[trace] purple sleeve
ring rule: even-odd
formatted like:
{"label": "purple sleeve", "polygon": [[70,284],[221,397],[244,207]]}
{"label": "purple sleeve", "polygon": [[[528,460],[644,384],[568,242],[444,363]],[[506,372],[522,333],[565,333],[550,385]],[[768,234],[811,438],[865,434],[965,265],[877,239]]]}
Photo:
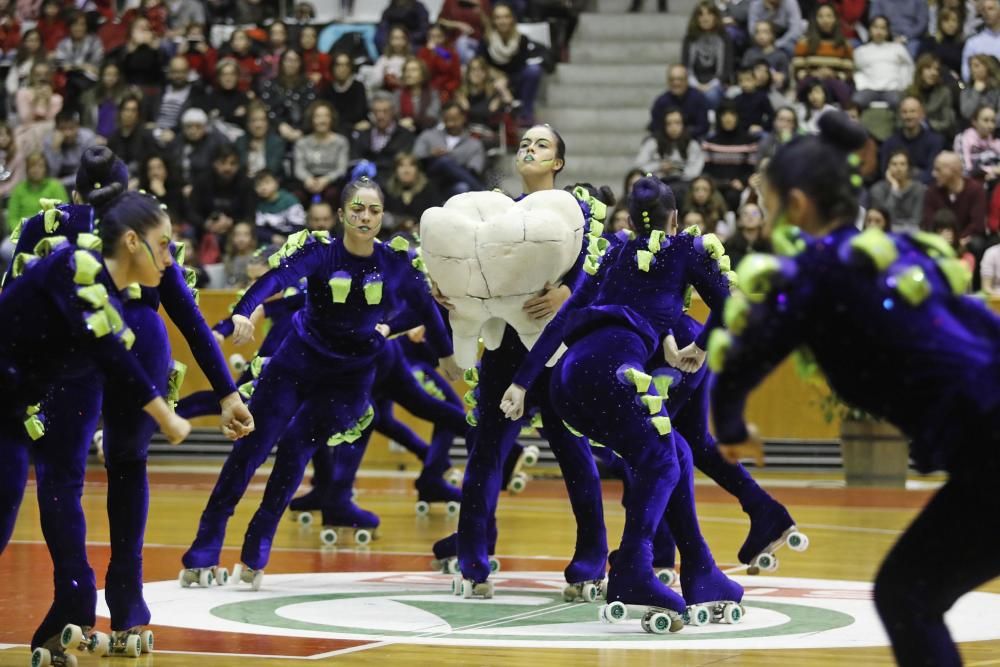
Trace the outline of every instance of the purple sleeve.
{"label": "purple sleeve", "polygon": [[298,310],[305,306],[306,299],[306,295],[304,291],[300,291],[295,294],[276,300],[266,301],[263,305],[265,317],[272,318],[275,314],[273,309],[281,307],[282,314],[290,310]]}
{"label": "purple sleeve", "polygon": [[329,263],[332,245],[326,243],[310,242],[290,256],[282,258],[280,264],[266,273],[251,286],[234,308],[233,314],[249,317],[257,307],[272,295],[290,287],[296,286],[301,279],[307,277]]}
{"label": "purple sleeve", "polygon": [[[405,261],[405,266],[400,274],[401,282],[400,289],[407,306],[419,319],[419,323],[426,325],[427,342],[440,359],[451,356],[453,352],[452,340],[436,303],[433,298],[426,278],[423,273],[412,267],[409,261]],[[396,317],[393,322],[394,326],[404,326],[412,321],[407,321],[405,317]]]}
{"label": "purple sleeve", "polygon": [[176,263],[165,271],[159,287],[161,302],[165,310],[187,342],[196,361],[208,379],[217,396],[224,397],[237,391],[220,348],[200,311],[190,288],[185,281],[182,268]]}
{"label": "purple sleeve", "polygon": [[[701,350],[706,349],[706,342],[711,332],[721,324],[721,315],[726,301],[730,293],[729,280],[721,268],[718,261],[712,257],[710,248],[705,245],[704,237],[695,237],[692,244],[693,255],[688,264],[688,280],[706,303],[711,311],[703,329],[696,338],[695,342]],[[718,242],[716,252],[722,257],[722,244]]]}

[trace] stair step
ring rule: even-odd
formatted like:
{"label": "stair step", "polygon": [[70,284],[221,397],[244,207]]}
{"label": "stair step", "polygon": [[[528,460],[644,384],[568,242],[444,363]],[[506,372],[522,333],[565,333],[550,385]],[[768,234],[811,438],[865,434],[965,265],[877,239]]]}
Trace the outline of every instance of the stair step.
{"label": "stair step", "polygon": [[597,108],[618,111],[625,108],[636,108],[649,109],[652,103],[661,91],[653,87],[637,85],[633,86],[609,86],[593,87],[558,83],[547,85],[545,97],[547,106],[563,108]]}
{"label": "stair step", "polygon": [[619,131],[596,131],[588,132],[572,131],[560,132],[566,144],[568,154],[572,156],[581,155],[595,155],[618,154],[634,156],[646,135],[643,131],[623,130]]}
{"label": "stair step", "polygon": [[546,80],[550,86],[555,83],[564,84],[595,86],[614,85],[638,85],[651,87],[661,92],[665,89],[667,69],[665,64],[644,64],[625,67],[618,65],[603,65],[599,64],[585,65],[569,63],[559,65],[556,72]]}
{"label": "stair step", "polygon": [[538,121],[552,124],[560,133],[565,132],[595,130],[606,130],[610,128],[621,128],[631,131],[640,130],[648,124],[649,118],[649,108],[634,108],[614,109],[614,99],[608,98],[606,108],[600,109],[591,108],[587,109],[557,108],[546,107],[538,109],[537,114]]}
{"label": "stair step", "polygon": [[[596,5],[599,13],[616,14],[626,13],[632,4],[632,0],[597,0]],[[700,0],[668,0],[666,6],[669,14],[683,16],[686,20]],[[658,5],[657,0],[642,0],[642,14],[656,14]]]}
{"label": "stair step", "polygon": [[665,64],[680,62],[681,56],[681,42],[676,40],[623,42],[610,41],[604,42],[586,42],[577,44],[574,39],[574,44],[571,48],[573,62],[580,64],[618,64],[631,67],[633,63],[652,64],[659,63]]}
{"label": "stair step", "polygon": [[585,42],[628,39],[629,40],[658,40],[669,39],[677,41],[683,40],[687,27],[688,17],[675,14],[640,14],[582,13],[580,18],[577,30],[574,34],[574,40]]}

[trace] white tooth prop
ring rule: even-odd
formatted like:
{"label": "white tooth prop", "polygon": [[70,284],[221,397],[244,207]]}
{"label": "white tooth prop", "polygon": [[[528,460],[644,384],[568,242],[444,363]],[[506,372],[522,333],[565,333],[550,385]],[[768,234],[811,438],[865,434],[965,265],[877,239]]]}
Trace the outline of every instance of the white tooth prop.
{"label": "white tooth prop", "polygon": [[[579,204],[573,195],[562,190],[548,190],[531,194],[517,202],[499,192],[474,192],[459,194],[449,199],[444,206],[427,209],[422,216],[420,225],[422,254],[429,276],[456,308],[450,312],[456,360],[462,368],[473,368],[476,362],[480,336],[488,349],[498,349],[505,325],[510,324],[517,332],[522,342],[530,349],[541,333],[548,320],[534,320],[522,310],[524,302],[540,293],[547,282],[557,284],[572,267],[581,252],[585,223]],[[553,365],[566,348],[561,348],[548,363]]]}

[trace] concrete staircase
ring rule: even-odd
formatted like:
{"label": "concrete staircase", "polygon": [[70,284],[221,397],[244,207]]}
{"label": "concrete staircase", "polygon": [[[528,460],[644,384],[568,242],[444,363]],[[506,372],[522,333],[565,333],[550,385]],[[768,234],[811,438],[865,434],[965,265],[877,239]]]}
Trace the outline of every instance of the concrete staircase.
{"label": "concrete staircase", "polygon": [[626,13],[631,0],[596,0],[596,12],[582,14],[570,48],[571,63],[560,64],[553,75],[546,77],[544,94],[536,114],[539,121],[549,123],[561,133],[567,144],[567,165],[557,181],[563,185],[581,181],[610,185],[619,195],[625,173],[632,167],[640,144],[645,135],[652,101],[665,90],[667,65],[680,62],[682,40],[696,0],[668,0],[668,13],[656,13],[656,0],[645,0],[643,13]]}

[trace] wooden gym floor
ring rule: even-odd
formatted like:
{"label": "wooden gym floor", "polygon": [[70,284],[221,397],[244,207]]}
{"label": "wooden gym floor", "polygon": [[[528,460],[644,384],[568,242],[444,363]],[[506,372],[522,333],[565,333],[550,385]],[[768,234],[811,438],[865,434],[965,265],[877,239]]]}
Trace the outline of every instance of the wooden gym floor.
{"label": "wooden gym floor", "polygon": [[[873,619],[868,587],[839,582],[870,582],[887,548],[932,493],[932,484],[909,490],[844,489],[828,476],[762,471],[757,477],[788,508],[812,541],[807,553],[780,552],[780,568],[771,578],[741,579],[748,591],[746,625],[688,629],[676,636],[654,637],[643,634],[635,622],[630,627],[596,625],[597,605],[562,605],[558,580],[572,547],[574,526],[560,480],[533,479],[524,495],[501,497],[499,553],[503,566],[496,600],[464,602],[446,595],[449,578],[428,571],[431,541],[452,531],[456,523],[436,507],[426,519],[414,516],[415,491],[405,475],[365,476],[358,480],[358,503],[382,516],[379,538],[367,549],[355,549],[344,535],[343,546],[318,548],[318,528],[303,529],[290,519],[281,524],[262,590],[255,594],[238,588],[181,590],[176,581],[181,555],[194,535],[199,514],[214,482],[218,463],[171,464],[151,466],[151,508],[145,548],[145,577],[156,636],[156,653],[136,659],[80,656],[80,665],[255,666],[315,664],[470,665],[549,664],[652,665],[668,660],[672,666],[731,665],[805,666],[818,665],[890,665],[893,661]],[[51,601],[51,566],[38,523],[33,483],[27,492],[12,543],[0,561],[0,665],[29,665],[27,642]],[[737,504],[718,489],[698,480],[699,513],[706,536],[722,567],[731,567],[748,525]],[[1000,665],[1000,632],[999,595],[981,595],[952,626],[980,622],[991,639],[961,644],[968,666]],[[109,556],[104,470],[92,466],[85,495],[91,561],[101,587]],[[262,491],[265,476],[259,475],[230,525],[223,560],[228,567],[237,561],[242,533]],[[623,523],[619,483],[607,481],[604,501],[610,541],[616,543]],[[820,623],[795,632],[791,649],[780,632],[770,634],[761,619],[780,616],[780,608],[796,623]],[[372,593],[351,598],[353,572],[390,574],[357,576],[375,587],[408,588],[389,602]],[[283,591],[294,596],[270,617],[259,606]],[[795,596],[814,607],[767,602],[768,595]],[[404,617],[417,630],[429,614],[441,632],[406,631]],[[712,630],[694,649],[682,648],[695,632]],[[847,628],[822,627],[821,618],[846,618]],[[841,603],[855,605],[857,616],[827,610]],[[547,603],[541,612],[514,613],[531,605]],[[981,591],[1000,595],[1000,581],[994,581]],[[474,645],[462,644],[463,631],[475,635]],[[504,627],[532,617],[516,629],[505,635]],[[99,618],[98,629],[109,631],[108,618]],[[537,640],[526,648],[521,633]],[[294,573],[345,573],[286,577]],[[544,632],[561,626],[550,640]],[[330,622],[351,627],[331,630]]]}

